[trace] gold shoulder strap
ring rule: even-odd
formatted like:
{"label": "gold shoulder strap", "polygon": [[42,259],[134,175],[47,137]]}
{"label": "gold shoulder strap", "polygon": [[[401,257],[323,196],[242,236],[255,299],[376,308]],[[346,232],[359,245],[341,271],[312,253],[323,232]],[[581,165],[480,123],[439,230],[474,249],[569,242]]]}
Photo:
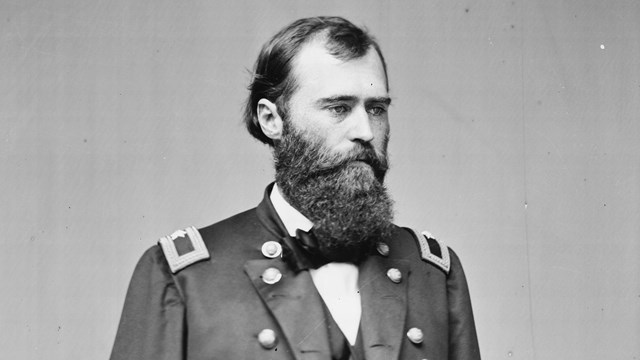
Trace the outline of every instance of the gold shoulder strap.
{"label": "gold shoulder strap", "polygon": [[159,242],[171,270],[173,274],[184,268],[199,261],[210,258],[210,255],[198,230],[194,227],[189,227],[183,230],[179,230],[168,236],[161,238]]}
{"label": "gold shoulder strap", "polygon": [[450,256],[448,247],[442,242],[434,238],[429,232],[425,231],[419,234],[416,230],[410,229],[417,241],[422,259],[438,267],[448,275],[450,270]]}

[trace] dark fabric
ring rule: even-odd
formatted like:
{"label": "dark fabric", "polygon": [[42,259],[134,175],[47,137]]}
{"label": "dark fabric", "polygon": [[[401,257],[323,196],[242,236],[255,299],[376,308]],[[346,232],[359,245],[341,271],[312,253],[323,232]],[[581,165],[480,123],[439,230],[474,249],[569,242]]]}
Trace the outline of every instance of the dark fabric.
{"label": "dark fabric", "polygon": [[350,351],[351,355],[350,360],[365,360],[365,354],[363,346],[362,336],[362,332],[359,328],[355,344],[353,346],[349,345],[350,347]]}
{"label": "dark fabric", "polygon": [[193,245],[190,240],[187,236],[182,236],[184,237],[179,237],[174,240],[174,242],[178,255],[181,256],[190,252],[194,250]]}
{"label": "dark fabric", "polygon": [[270,183],[263,192],[263,199],[262,201],[255,210],[256,215],[264,229],[270,233],[273,236],[279,239],[288,235],[287,229],[277,213],[270,199],[270,195],[273,189],[274,183]]}
{"label": "dark fabric", "polygon": [[355,345],[351,345],[331,314],[330,311],[323,301],[323,308],[325,316],[332,360],[365,360],[362,339],[362,334],[359,328]]}
{"label": "dark fabric", "polygon": [[349,360],[351,355],[350,346],[346,338],[335,321],[325,303],[323,301],[323,308],[329,341],[332,360]]}
{"label": "dark fabric", "polygon": [[298,228],[296,232],[296,237],[285,236],[282,238],[283,254],[283,259],[290,267],[295,272],[311,269],[316,269],[330,262],[320,253],[315,235],[311,232],[306,232]]}
{"label": "dark fabric", "polygon": [[[270,359],[325,360],[331,358],[331,347],[322,300],[315,287],[308,271],[295,272],[280,258],[265,258],[260,251],[265,241],[280,241],[285,233],[269,201],[267,190],[265,200],[255,208],[199,230],[211,257],[191,265],[172,275],[160,247],[154,246],[145,252],[135,269],[125,301],[124,308],[111,356],[112,360],[153,360]],[[373,360],[406,359],[456,360],[474,360],[480,358],[468,289],[460,261],[455,252],[450,251],[451,270],[448,276],[438,268],[422,260],[412,235],[404,229],[396,227],[388,243],[390,250],[388,257],[372,255],[359,265],[358,285],[361,293],[362,315],[358,339],[361,343],[362,359]],[[275,347],[263,347],[258,340],[258,334],[265,329],[273,329],[277,338]],[[271,268],[279,269],[283,277],[276,284],[266,284],[261,277],[264,271]],[[409,341],[405,333],[414,326],[424,332],[424,343],[417,345]],[[404,275],[400,283],[391,282],[385,275],[389,268],[396,268]]]}
{"label": "dark fabric", "polygon": [[427,243],[428,241],[429,248],[432,254],[440,258],[442,258],[442,252],[439,244],[436,240],[431,238],[427,238]]}

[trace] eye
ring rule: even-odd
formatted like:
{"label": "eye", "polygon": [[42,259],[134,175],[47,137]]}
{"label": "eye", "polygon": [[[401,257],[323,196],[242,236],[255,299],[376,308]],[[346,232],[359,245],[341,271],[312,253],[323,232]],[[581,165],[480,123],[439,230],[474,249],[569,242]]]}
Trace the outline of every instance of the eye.
{"label": "eye", "polygon": [[368,111],[371,115],[376,116],[380,116],[386,113],[387,110],[386,107],[379,106],[376,106],[369,108]]}
{"label": "eye", "polygon": [[329,108],[329,109],[333,114],[338,115],[342,115],[346,114],[349,110],[347,106],[343,105],[337,105]]}

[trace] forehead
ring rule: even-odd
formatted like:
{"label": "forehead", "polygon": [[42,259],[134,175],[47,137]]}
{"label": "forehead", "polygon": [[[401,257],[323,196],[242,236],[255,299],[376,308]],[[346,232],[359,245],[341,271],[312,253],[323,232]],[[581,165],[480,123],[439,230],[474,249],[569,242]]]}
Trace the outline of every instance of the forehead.
{"label": "forehead", "polygon": [[343,60],[339,59],[328,53],[322,40],[314,40],[309,43],[305,44],[294,59],[293,66],[293,73],[297,86],[296,95],[316,98],[345,95],[365,98],[370,97],[381,97],[388,96],[385,74],[381,59],[373,47],[370,47],[366,54],[358,58]]}

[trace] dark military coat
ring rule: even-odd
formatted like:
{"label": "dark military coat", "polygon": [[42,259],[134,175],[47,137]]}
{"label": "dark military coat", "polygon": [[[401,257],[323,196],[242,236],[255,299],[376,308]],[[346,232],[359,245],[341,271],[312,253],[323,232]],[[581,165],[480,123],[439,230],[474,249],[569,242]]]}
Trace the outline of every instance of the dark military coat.
{"label": "dark military coat", "polygon": [[[190,263],[180,270],[172,271],[161,247],[156,245],[145,252],[136,267],[127,294],[121,320],[110,360],[134,359],[138,360],[281,359],[330,359],[330,348],[323,304],[308,271],[293,273],[280,257],[266,258],[261,250],[265,241],[280,241],[283,235],[277,216],[269,200],[270,186],[263,201],[256,207],[198,231],[211,257]],[[362,310],[359,337],[366,360],[411,359],[480,359],[467,283],[459,260],[454,252],[446,249],[450,255],[448,272],[434,261],[425,261],[425,241],[418,241],[416,234],[404,228],[396,227],[386,256],[376,253],[359,265],[359,282]],[[261,276],[267,268],[277,268],[282,275],[277,283],[267,284]],[[272,329],[276,336],[274,345],[266,346],[257,338],[264,329]],[[422,331],[422,342],[413,341],[407,334],[413,327]],[[387,274],[390,268],[398,269],[402,277],[398,283],[391,281]]]}

